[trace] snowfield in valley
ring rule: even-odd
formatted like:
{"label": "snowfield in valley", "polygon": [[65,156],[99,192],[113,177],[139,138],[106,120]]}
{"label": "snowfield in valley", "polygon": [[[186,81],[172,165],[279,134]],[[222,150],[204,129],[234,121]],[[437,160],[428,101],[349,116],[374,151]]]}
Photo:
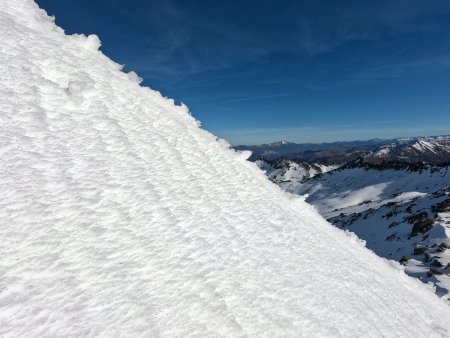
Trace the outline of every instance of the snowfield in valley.
{"label": "snowfield in valley", "polygon": [[384,261],[368,250],[353,236],[333,227],[302,199],[285,193],[267,179],[254,163],[245,160],[250,154],[234,152],[227,144],[200,128],[185,106],[178,106],[151,89],[139,86],[138,75],[121,73],[121,67],[98,51],[100,44],[97,36],[67,35],[31,0],[3,0],[0,6],[0,61],[3,70],[0,76],[0,189],[0,337],[84,336],[173,337],[362,337],[448,337],[450,333],[450,307],[432,293],[429,287],[403,273],[400,266]]}
{"label": "snowfield in valley", "polygon": [[399,261],[404,265],[407,273],[435,286],[435,292],[444,299],[450,299],[450,175],[448,166],[412,167],[408,169],[394,169],[375,167],[363,167],[343,165],[339,168],[328,170],[329,166],[317,174],[317,164],[297,163],[286,159],[274,161],[261,160],[256,162],[261,169],[266,170],[267,177],[287,191],[305,196],[307,201],[313,204],[320,214],[338,227],[353,232],[366,242],[366,246],[382,257]]}

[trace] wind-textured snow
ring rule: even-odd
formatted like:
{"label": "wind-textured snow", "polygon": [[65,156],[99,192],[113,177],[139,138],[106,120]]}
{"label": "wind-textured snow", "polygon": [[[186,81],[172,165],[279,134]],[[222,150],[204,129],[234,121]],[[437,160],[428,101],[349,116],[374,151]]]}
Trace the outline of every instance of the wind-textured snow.
{"label": "wind-textured snow", "polygon": [[244,160],[249,155],[234,152],[224,143],[200,128],[184,106],[180,107],[150,89],[140,87],[138,75],[121,73],[121,67],[98,51],[98,37],[66,36],[32,0],[3,0],[0,6],[0,64],[0,129],[0,337],[83,336],[123,336],[230,337],[395,336],[436,337],[450,335],[450,308],[424,286],[383,261],[361,245],[358,240],[331,226],[303,201],[289,196],[267,180],[255,165]]}

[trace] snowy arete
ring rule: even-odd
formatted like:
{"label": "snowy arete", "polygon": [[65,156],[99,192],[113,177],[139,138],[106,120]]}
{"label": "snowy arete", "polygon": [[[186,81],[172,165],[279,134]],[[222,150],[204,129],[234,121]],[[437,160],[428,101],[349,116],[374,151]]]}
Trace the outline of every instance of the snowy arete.
{"label": "snowy arete", "polygon": [[405,275],[398,265],[384,261],[371,252],[354,236],[334,228],[300,198],[289,195],[267,180],[255,164],[245,161],[249,154],[236,152],[225,142],[202,130],[185,106],[178,106],[155,91],[140,86],[138,75],[122,73],[121,67],[99,51],[100,42],[96,36],[67,35],[31,0],[2,0],[0,6],[0,157],[0,337],[82,336],[173,337],[376,337],[380,336],[423,337],[450,336],[450,307],[432,293],[427,286]]}

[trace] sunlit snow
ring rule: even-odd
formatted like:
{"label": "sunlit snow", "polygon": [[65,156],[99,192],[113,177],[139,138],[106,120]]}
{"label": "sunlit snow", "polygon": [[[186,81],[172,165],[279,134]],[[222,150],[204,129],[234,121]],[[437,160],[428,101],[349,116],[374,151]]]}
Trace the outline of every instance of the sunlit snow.
{"label": "sunlit snow", "polygon": [[176,106],[157,92],[139,86],[138,75],[121,73],[121,67],[98,51],[100,43],[97,36],[65,35],[32,0],[3,0],[0,6],[0,63],[2,67],[0,78],[0,189],[0,337],[83,336],[250,337],[374,337],[378,336],[435,337],[450,335],[450,308],[424,285],[393,267],[362,246],[355,237],[332,227],[301,199],[286,194],[266,178],[256,165],[247,161],[248,153],[235,153],[227,144],[200,128],[185,106]]}

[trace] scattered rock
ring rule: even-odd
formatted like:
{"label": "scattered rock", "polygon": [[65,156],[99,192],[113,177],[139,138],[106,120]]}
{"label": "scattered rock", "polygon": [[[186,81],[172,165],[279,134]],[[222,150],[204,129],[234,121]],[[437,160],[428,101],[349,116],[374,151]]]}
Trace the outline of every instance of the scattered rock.
{"label": "scattered rock", "polygon": [[399,261],[400,264],[405,265],[406,265],[407,261],[408,261],[413,257],[409,256],[403,256]]}
{"label": "scattered rock", "polygon": [[419,233],[424,233],[431,229],[433,227],[434,221],[435,220],[429,219],[424,219],[426,220],[421,220],[416,222],[413,227],[411,233],[411,237],[416,235]]}
{"label": "scattered rock", "polygon": [[428,215],[428,213],[424,211],[422,212],[421,212],[414,214],[410,216],[405,217],[404,219],[406,222],[411,224],[415,222],[421,221],[427,219]]}
{"label": "scattered rock", "polygon": [[387,213],[383,216],[382,217],[387,219],[391,219],[390,218],[395,216],[399,213],[397,212],[399,211],[393,210]]}
{"label": "scattered rock", "polygon": [[442,275],[445,273],[434,268],[432,268],[427,272],[427,276],[430,277],[432,277],[434,275]]}
{"label": "scattered rock", "polygon": [[401,239],[397,236],[397,232],[395,232],[385,238],[385,241],[390,241],[388,242],[395,241],[400,241]]}
{"label": "scattered rock", "polygon": [[430,271],[431,271],[433,275],[441,275],[445,274],[443,272],[436,269],[431,268]]}
{"label": "scattered rock", "polygon": [[432,211],[436,213],[448,211],[450,211],[450,198],[448,199],[446,199],[446,200],[431,206]]}
{"label": "scattered rock", "polygon": [[421,255],[427,253],[428,249],[429,248],[423,247],[415,247],[413,253],[415,255]]}
{"label": "scattered rock", "polygon": [[399,223],[394,221],[395,222],[393,222],[387,227],[391,228],[399,224]]}
{"label": "scattered rock", "polygon": [[443,267],[443,264],[439,261],[435,259],[435,260],[432,261],[431,265],[435,267]]}
{"label": "scattered rock", "polygon": [[445,242],[439,244],[439,248],[444,249],[450,249],[450,244],[444,243]]}

